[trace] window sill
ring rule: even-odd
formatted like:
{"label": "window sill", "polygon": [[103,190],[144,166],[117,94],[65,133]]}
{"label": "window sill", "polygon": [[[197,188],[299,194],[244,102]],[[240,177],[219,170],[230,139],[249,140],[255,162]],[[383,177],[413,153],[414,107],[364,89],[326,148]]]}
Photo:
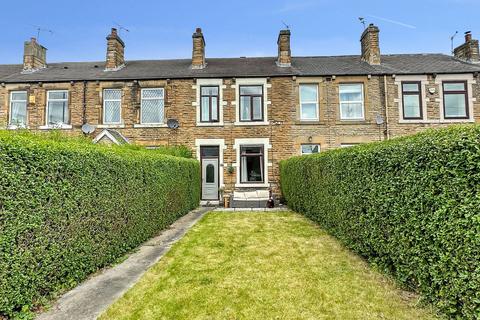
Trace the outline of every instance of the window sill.
{"label": "window sill", "polygon": [[340,125],[370,125],[375,123],[373,123],[369,121],[367,121],[363,119],[358,119],[360,120],[339,120],[335,123],[337,124]]}
{"label": "window sill", "polygon": [[222,122],[214,122],[210,123],[204,122],[197,122],[196,125],[198,127],[223,127],[224,125],[224,123]]}
{"label": "window sill", "polygon": [[476,119],[438,119],[432,120],[434,119],[428,120],[409,120],[401,119],[397,122],[400,124],[435,124],[456,123],[474,123]]}
{"label": "window sill", "polygon": [[241,122],[237,121],[233,123],[235,124],[233,125],[238,126],[266,126],[270,124],[270,122],[261,121],[255,122]]}
{"label": "window sill", "polygon": [[23,126],[13,125],[9,124],[11,125],[7,125],[6,129],[9,130],[15,130],[30,129],[30,127],[28,126]]}
{"label": "window sill", "polygon": [[133,127],[136,128],[167,128],[168,126],[168,125],[163,123],[160,123],[156,124],[134,124]]}
{"label": "window sill", "polygon": [[263,188],[270,187],[269,183],[236,183],[235,186],[235,188],[258,188]]}
{"label": "window sill", "polygon": [[68,125],[64,124],[65,125],[57,126],[52,126],[48,125],[40,126],[37,128],[40,130],[65,130],[72,129],[73,127],[72,125]]}
{"label": "window sill", "polygon": [[316,120],[296,120],[294,123],[294,124],[299,125],[325,125],[326,123],[327,122]]}
{"label": "window sill", "polygon": [[125,128],[125,124],[100,124],[95,126],[98,128],[113,128],[111,129],[118,128]]}

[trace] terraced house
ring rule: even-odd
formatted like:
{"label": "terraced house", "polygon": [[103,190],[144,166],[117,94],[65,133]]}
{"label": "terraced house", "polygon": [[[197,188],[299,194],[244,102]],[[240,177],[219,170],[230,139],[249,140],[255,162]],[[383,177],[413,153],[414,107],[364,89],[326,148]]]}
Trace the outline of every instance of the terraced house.
{"label": "terraced house", "polygon": [[129,61],[124,59],[124,44],[114,28],[108,36],[106,61],[90,62],[46,63],[46,49],[33,38],[25,43],[23,65],[0,65],[0,118],[6,129],[25,127],[32,130],[60,130],[73,134],[82,134],[82,127],[97,142],[131,142],[153,148],[157,146],[183,144],[191,147],[202,164],[202,198],[206,201],[218,200],[220,191],[235,192],[237,199],[256,199],[264,197],[268,189],[278,192],[278,161],[295,155],[306,154],[414,133],[426,128],[480,120],[479,53],[479,43],[466,33],[464,43],[454,50],[454,56],[438,54],[406,54],[380,55],[379,28],[370,24],[360,37],[361,48],[360,55],[296,57],[291,55],[290,30],[281,30],[278,36],[278,57],[205,58],[206,42],[200,28],[193,33],[192,59]]}

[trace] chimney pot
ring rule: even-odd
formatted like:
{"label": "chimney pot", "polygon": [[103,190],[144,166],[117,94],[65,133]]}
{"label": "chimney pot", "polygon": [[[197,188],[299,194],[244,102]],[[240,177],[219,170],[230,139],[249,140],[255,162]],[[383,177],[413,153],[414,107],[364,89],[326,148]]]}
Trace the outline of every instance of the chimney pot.
{"label": "chimney pot", "polygon": [[361,43],[361,59],[372,65],[379,65],[381,62],[381,58],[379,42],[379,28],[372,23],[363,31],[360,41]]}
{"label": "chimney pot", "polygon": [[124,55],[124,51],[125,45],[123,41],[118,35],[116,28],[111,28],[111,33],[106,37],[107,41],[107,49],[105,71],[115,71],[120,69],[124,67],[125,65]]}
{"label": "chimney pot", "polygon": [[201,28],[197,27],[195,31],[192,36],[193,41],[192,58],[192,69],[201,69],[205,68],[206,64],[205,57],[205,47],[206,45],[204,37]]}
{"label": "chimney pot", "polygon": [[472,37],[471,36],[471,31],[467,31],[466,33],[465,31],[465,42],[467,42],[471,41]]}
{"label": "chimney pot", "polygon": [[455,58],[471,63],[480,63],[479,41],[475,39],[472,39],[472,35],[470,31],[466,31],[465,34],[465,42],[456,48],[455,48],[453,53]]}
{"label": "chimney pot", "polygon": [[290,43],[290,39],[291,33],[289,29],[283,29],[285,30],[280,30],[279,35],[277,40],[278,50],[277,65],[281,67],[290,67],[292,61]]}

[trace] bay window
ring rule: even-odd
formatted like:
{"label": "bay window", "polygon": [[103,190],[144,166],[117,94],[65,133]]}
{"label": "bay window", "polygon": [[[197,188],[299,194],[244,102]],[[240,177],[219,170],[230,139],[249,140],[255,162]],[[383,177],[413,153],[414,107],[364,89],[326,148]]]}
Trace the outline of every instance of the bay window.
{"label": "bay window", "polygon": [[315,84],[300,84],[300,120],[318,120],[318,86]]}
{"label": "bay window", "polygon": [[256,145],[242,145],[240,148],[240,177],[241,183],[260,183],[264,182],[264,147]]}
{"label": "bay window", "polygon": [[60,126],[66,124],[68,124],[69,120],[68,99],[68,90],[52,90],[47,92],[47,125],[52,126]]}
{"label": "bay window", "polygon": [[364,105],[363,88],[363,84],[359,83],[349,83],[347,84],[340,84],[339,87],[340,113],[340,118],[343,120],[364,120]]}
{"label": "bay window", "polygon": [[468,110],[467,95],[467,85],[466,81],[445,81],[441,84],[443,85],[443,89],[444,119],[465,119],[469,117]]}
{"label": "bay window", "polygon": [[142,89],[141,92],[141,116],[140,116],[142,124],[163,124],[164,120],[164,88],[149,88],[147,89]]}
{"label": "bay window", "polygon": [[421,87],[421,82],[402,82],[401,86],[402,90],[403,119],[422,119],[422,109],[421,96],[422,92]]}
{"label": "bay window", "polygon": [[263,121],[264,117],[263,112],[263,85],[242,85],[239,87],[240,93],[240,121]]}
{"label": "bay window", "polygon": [[23,127],[25,127],[27,123],[27,91],[12,91],[10,94],[10,100],[9,125]]}
{"label": "bay window", "polygon": [[105,89],[103,93],[103,124],[121,124],[121,103],[122,89]]}

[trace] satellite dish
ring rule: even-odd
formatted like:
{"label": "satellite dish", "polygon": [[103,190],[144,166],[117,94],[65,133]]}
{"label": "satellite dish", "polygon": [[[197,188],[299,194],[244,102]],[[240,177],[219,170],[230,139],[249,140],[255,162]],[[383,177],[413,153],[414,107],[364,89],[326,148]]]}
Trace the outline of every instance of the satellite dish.
{"label": "satellite dish", "polygon": [[95,127],[87,123],[85,124],[83,124],[81,128],[83,133],[86,134],[90,134],[94,132],[95,131]]}
{"label": "satellite dish", "polygon": [[384,122],[384,118],[379,114],[377,114],[376,117],[376,124],[379,125],[383,124]]}
{"label": "satellite dish", "polygon": [[177,119],[168,119],[167,124],[168,128],[173,129],[177,129],[179,127],[179,123]]}

